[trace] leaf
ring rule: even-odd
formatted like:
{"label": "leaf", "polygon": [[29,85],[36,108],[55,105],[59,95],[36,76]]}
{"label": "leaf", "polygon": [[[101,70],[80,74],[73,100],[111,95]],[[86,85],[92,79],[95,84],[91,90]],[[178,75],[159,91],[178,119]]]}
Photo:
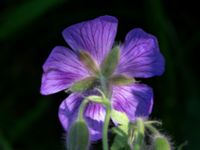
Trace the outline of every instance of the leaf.
{"label": "leaf", "polygon": [[116,135],[113,141],[111,148],[111,150],[122,150],[124,149],[129,150],[129,147],[127,143],[128,139],[128,137],[126,133],[118,127],[113,127],[112,130]]}
{"label": "leaf", "polygon": [[114,139],[113,143],[111,147],[111,150],[123,150],[126,146],[126,150],[129,150],[129,147],[127,143],[127,138],[121,137],[123,136],[116,135],[116,137]]}
{"label": "leaf", "polygon": [[79,55],[79,58],[80,60],[85,66],[89,71],[95,75],[98,75],[99,74],[99,70],[97,64],[96,63],[92,58],[89,53],[85,52],[86,51],[81,51]]}
{"label": "leaf", "polygon": [[111,113],[111,117],[113,121],[119,124],[119,128],[125,133],[127,134],[128,132],[128,128],[129,120],[126,114],[122,112],[117,111],[113,109],[112,109]]}
{"label": "leaf", "polygon": [[88,88],[92,87],[92,86],[96,80],[96,77],[89,77],[85,78],[81,80],[76,82],[71,86],[69,90],[73,92],[83,91],[88,89]]}
{"label": "leaf", "polygon": [[101,63],[101,68],[102,74],[106,77],[107,77],[111,76],[115,69],[119,61],[120,52],[119,50],[119,46],[117,46],[113,48],[104,60],[102,64]]}
{"label": "leaf", "polygon": [[110,81],[111,85],[127,85],[135,82],[136,80],[133,78],[129,77],[125,75],[113,75],[115,76],[111,76],[109,79],[109,83]]}
{"label": "leaf", "polygon": [[126,114],[122,112],[114,110],[115,109],[112,109],[111,114],[112,119],[116,122],[120,124],[121,125],[130,123],[129,122],[129,120]]}

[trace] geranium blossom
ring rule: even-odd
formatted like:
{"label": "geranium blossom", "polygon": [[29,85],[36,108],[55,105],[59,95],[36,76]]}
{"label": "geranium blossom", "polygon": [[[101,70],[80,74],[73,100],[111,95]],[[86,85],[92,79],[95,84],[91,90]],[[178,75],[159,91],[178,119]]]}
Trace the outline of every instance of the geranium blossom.
{"label": "geranium blossom", "polygon": [[[88,68],[80,59],[80,54],[85,51],[92,59],[95,63],[97,68],[101,71],[101,67],[102,63],[113,47],[113,45],[117,31],[118,21],[115,17],[109,16],[102,16],[95,19],[79,23],[66,28],[63,32],[63,36],[65,40],[69,45],[71,49],[61,46],[57,46],[54,48],[43,66],[43,73],[41,89],[41,93],[45,95],[52,94],[69,88],[79,81],[95,75]],[[160,52],[157,40],[155,37],[143,31],[142,29],[137,28],[128,32],[123,43],[119,47],[120,52],[119,61],[114,70],[110,76],[123,75],[133,78],[148,78],[153,76],[157,76],[162,74],[164,70],[164,58]],[[112,109],[126,113],[130,120],[134,121],[136,117],[148,117],[152,110],[153,98],[153,93],[151,88],[144,84],[137,83],[127,84],[129,85],[112,85],[110,89],[111,91],[111,96],[110,100],[112,105]],[[74,92],[61,103],[59,110],[59,119],[65,130],[67,131],[76,118],[79,107],[85,96],[90,95],[92,89],[81,92]],[[105,116],[105,109],[102,105],[90,102],[85,109],[84,116],[90,131],[90,138],[94,141],[100,139],[102,136],[102,128]]]}

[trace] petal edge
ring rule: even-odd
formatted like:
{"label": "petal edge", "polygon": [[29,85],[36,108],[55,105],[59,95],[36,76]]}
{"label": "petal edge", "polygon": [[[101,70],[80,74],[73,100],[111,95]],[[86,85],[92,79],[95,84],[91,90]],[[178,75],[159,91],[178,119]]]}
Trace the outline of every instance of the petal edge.
{"label": "petal edge", "polygon": [[143,31],[142,29],[137,28],[132,30],[126,35],[126,36],[124,44],[121,47],[121,56],[119,65],[118,65],[116,73],[123,73],[130,76],[135,77],[142,78],[146,78],[154,76],[158,76],[163,74],[165,67],[165,63],[163,55],[160,52],[158,44],[156,37]]}

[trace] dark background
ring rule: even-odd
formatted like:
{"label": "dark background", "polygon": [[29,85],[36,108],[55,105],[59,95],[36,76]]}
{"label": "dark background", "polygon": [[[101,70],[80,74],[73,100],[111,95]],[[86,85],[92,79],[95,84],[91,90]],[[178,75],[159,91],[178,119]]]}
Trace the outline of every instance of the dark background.
{"label": "dark background", "polygon": [[57,115],[58,107],[62,100],[67,96],[64,92],[48,96],[43,96],[39,94],[42,71],[42,65],[48,56],[54,46],[59,45],[67,46],[61,34],[62,30],[68,26],[73,24],[107,14],[116,16],[119,20],[119,26],[116,41],[122,41],[129,30],[136,27],[140,27],[158,37],[160,48],[166,59],[166,69],[165,74],[161,77],[156,77],[142,81],[148,84],[154,88],[155,96],[155,100],[153,112],[150,118],[162,120],[163,124],[163,132],[171,137],[171,141],[177,146],[188,140],[188,145],[183,149],[192,150],[196,150],[200,149],[199,142],[200,130],[200,111],[199,76],[198,72],[199,68],[199,55],[198,55],[200,39],[200,19],[198,15],[198,4],[193,0],[188,1],[174,0],[134,0],[130,1],[120,0],[59,0],[1,0],[0,3],[0,102],[0,150],[59,150],[64,149],[64,132],[58,119]]}

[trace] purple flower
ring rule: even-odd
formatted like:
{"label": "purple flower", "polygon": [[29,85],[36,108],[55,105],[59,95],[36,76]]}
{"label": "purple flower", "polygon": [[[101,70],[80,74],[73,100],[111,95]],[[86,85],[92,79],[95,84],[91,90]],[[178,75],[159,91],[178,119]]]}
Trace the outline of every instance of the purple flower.
{"label": "purple flower", "polygon": [[[91,76],[93,76],[86,66],[82,62],[79,56],[82,51],[87,52],[94,60],[97,66],[101,66],[104,59],[109,53],[113,46],[113,45],[117,30],[118,21],[115,17],[109,16],[102,16],[93,20],[87,21],[70,26],[63,31],[63,37],[72,49],[73,50],[60,46],[56,46],[51,53],[43,66],[44,73],[42,78],[41,93],[44,95],[52,94],[69,88],[76,82]],[[119,62],[112,75],[125,75],[134,78],[147,78],[160,75],[164,72],[164,59],[159,50],[157,39],[153,36],[145,32],[141,29],[137,28],[130,31],[126,36],[124,43],[120,45],[120,55]],[[134,121],[136,117],[147,117],[151,113],[153,102],[153,93],[151,88],[144,84],[133,83],[128,85],[112,86],[111,89],[112,92],[111,99],[112,108],[119,111],[126,113],[130,120]],[[61,104],[59,110],[59,118],[66,132],[77,117],[77,113],[84,96],[88,96],[89,92],[86,91],[82,93],[76,91],[68,96]],[[90,131],[90,138],[94,141],[100,139],[102,136],[102,128],[105,116],[105,110],[102,105],[90,102],[85,109],[84,116]]]}

